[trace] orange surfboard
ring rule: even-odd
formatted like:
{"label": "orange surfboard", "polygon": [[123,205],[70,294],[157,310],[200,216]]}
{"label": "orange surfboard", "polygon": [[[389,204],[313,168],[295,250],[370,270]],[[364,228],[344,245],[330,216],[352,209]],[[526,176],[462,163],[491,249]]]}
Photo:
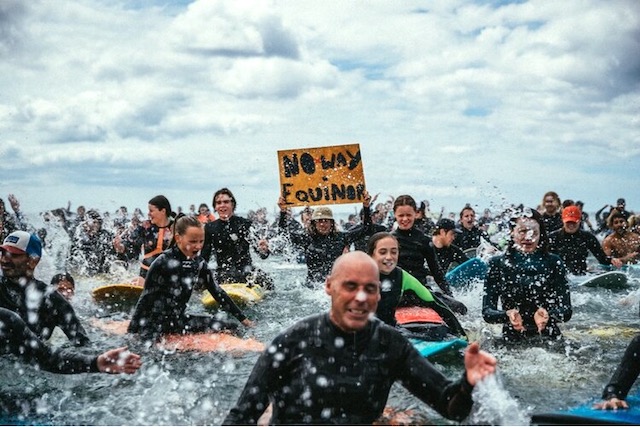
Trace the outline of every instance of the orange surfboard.
{"label": "orange surfboard", "polygon": [[[191,351],[206,352],[218,352],[235,354],[239,354],[249,352],[261,352],[265,348],[264,344],[252,338],[240,338],[230,334],[224,333],[199,333],[186,335],[176,334],[170,334],[164,335],[160,341],[156,344],[158,348],[172,351],[183,352]],[[92,319],[91,323],[96,327],[112,334],[119,335],[124,335],[127,331],[129,320],[111,321],[104,321],[100,319]]]}

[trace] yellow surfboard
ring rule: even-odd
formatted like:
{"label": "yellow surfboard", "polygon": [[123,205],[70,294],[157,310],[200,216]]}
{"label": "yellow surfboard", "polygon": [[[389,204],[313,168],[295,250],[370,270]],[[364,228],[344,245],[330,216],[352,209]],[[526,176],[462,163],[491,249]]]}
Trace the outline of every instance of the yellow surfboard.
{"label": "yellow surfboard", "polygon": [[142,292],[143,287],[129,283],[118,283],[116,284],[110,284],[97,287],[92,290],[92,296],[96,302],[103,303],[136,303]]}
{"label": "yellow surfboard", "polygon": [[[220,285],[222,289],[226,292],[237,305],[243,306],[261,301],[263,297],[262,287],[255,285],[249,288],[246,283],[229,283]],[[202,295],[202,304],[207,308],[218,308],[218,303],[207,290]]]}

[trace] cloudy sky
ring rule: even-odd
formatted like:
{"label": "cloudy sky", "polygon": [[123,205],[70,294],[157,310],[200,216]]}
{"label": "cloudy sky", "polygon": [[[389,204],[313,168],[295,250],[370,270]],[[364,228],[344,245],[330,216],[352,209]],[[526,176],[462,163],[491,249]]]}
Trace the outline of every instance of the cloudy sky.
{"label": "cloudy sky", "polygon": [[235,192],[241,212],[263,206],[273,209],[279,193],[277,150],[360,143],[367,188],[381,197],[406,193],[431,201],[432,207],[458,211],[467,202],[481,209],[510,202],[537,205],[546,191],[555,189],[562,198],[582,199],[591,212],[623,195],[630,209],[640,209],[638,183],[640,159],[640,4],[637,0],[489,1],[435,0],[324,1],[104,0],[45,1],[2,0],[0,8],[0,198],[14,192],[29,212],[71,204],[114,210],[120,205],[146,208],[146,202],[157,194],[166,194],[175,206],[211,201],[212,192],[225,185]]}

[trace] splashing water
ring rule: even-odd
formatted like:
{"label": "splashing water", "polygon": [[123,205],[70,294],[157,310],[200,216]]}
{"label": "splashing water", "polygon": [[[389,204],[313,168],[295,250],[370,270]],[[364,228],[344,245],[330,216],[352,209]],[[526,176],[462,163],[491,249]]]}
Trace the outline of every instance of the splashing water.
{"label": "splashing water", "polygon": [[520,408],[517,402],[504,387],[496,374],[486,378],[475,386],[473,391],[474,407],[469,419],[469,424],[480,425],[529,425],[529,419]]}

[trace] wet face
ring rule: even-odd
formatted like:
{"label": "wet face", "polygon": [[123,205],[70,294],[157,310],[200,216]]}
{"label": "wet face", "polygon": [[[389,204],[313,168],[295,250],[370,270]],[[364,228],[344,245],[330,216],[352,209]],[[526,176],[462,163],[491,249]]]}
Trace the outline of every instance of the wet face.
{"label": "wet face", "polygon": [[628,224],[627,221],[623,218],[614,218],[612,222],[612,230],[616,233],[620,234],[624,234],[626,230]]}
{"label": "wet face", "polygon": [[319,220],[314,220],[316,230],[317,230],[318,234],[323,235],[327,235],[333,230],[334,226],[334,221],[330,219],[317,219]]}
{"label": "wet face", "polygon": [[192,226],[187,228],[184,234],[176,234],[175,238],[177,246],[188,259],[192,259],[196,257],[203,247],[204,241],[204,228]]}
{"label": "wet face", "polygon": [[75,287],[68,279],[64,278],[58,282],[57,286],[57,290],[63,297],[69,301],[71,301],[75,293]]}
{"label": "wet face", "polygon": [[330,317],[333,323],[345,332],[355,332],[363,329],[367,324],[371,316],[375,313],[380,296],[380,285],[378,269],[375,262],[367,255],[361,252],[353,252],[343,256],[337,260],[331,275],[326,279],[325,292],[331,297],[331,304]]}
{"label": "wet face", "polygon": [[570,221],[565,221],[563,227],[565,232],[569,234],[572,234],[577,232],[580,226],[580,222]]}
{"label": "wet face", "polygon": [[157,226],[161,227],[166,225],[168,221],[166,210],[159,210],[155,205],[149,204],[148,206],[149,212],[149,216],[151,223]]}
{"label": "wet face", "polygon": [[465,209],[462,213],[460,220],[462,225],[467,229],[472,229],[475,223],[475,213],[473,210],[469,209]]}
{"label": "wet face", "polygon": [[413,207],[406,205],[396,207],[394,214],[396,220],[398,224],[398,228],[401,230],[408,230],[412,228],[414,224],[416,216],[416,211]]}
{"label": "wet face", "polygon": [[228,220],[232,216],[234,211],[233,204],[232,200],[230,196],[226,194],[219,194],[215,199],[214,203],[214,207],[219,216],[221,220]]}
{"label": "wet face", "polygon": [[456,235],[455,231],[453,230],[449,230],[445,232],[443,230],[440,231],[442,238],[442,242],[445,247],[447,247],[451,245],[455,239]]}
{"label": "wet face", "polygon": [[397,240],[391,237],[386,237],[377,241],[372,257],[378,266],[380,273],[387,275],[393,271],[397,265],[399,250]]}
{"label": "wet face", "polygon": [[540,238],[540,227],[537,221],[529,218],[519,218],[512,232],[512,238],[516,249],[524,253],[532,253],[537,249]]}
{"label": "wet face", "polygon": [[12,253],[4,249],[0,249],[0,266],[2,270],[3,276],[12,279],[18,279],[22,277],[31,278],[33,277],[33,273],[37,264],[38,264],[39,258],[34,258],[30,257],[25,253],[18,254]]}

